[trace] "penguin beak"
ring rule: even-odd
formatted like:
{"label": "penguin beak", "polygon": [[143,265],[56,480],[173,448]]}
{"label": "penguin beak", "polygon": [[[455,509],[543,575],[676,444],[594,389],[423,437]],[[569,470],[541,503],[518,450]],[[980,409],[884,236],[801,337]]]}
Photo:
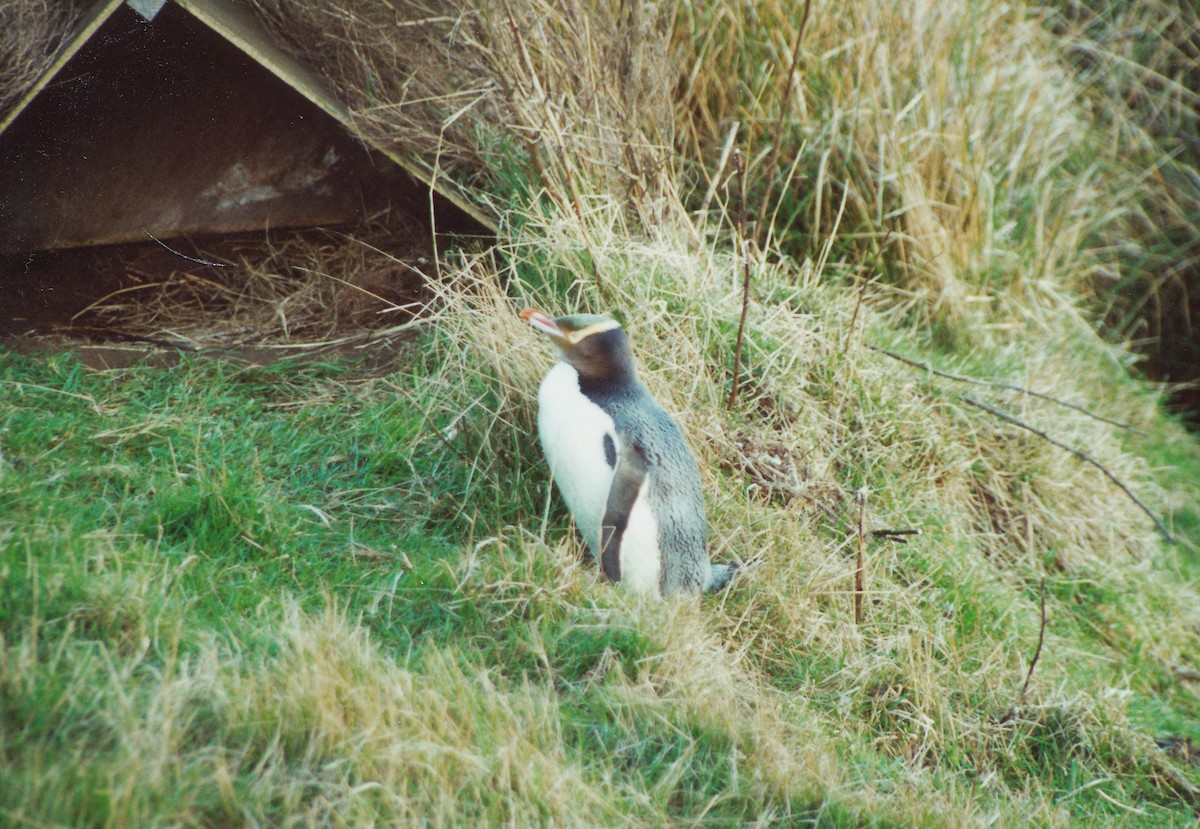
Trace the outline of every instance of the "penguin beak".
{"label": "penguin beak", "polygon": [[534,328],[547,336],[561,349],[567,349],[573,344],[567,334],[555,323],[554,319],[544,312],[533,308],[525,308],[520,313],[520,317]]}

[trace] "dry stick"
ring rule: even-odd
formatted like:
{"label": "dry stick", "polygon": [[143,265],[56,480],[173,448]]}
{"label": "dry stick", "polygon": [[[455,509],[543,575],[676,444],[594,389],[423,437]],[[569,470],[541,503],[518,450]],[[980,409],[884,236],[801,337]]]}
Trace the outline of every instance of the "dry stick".
{"label": "dry stick", "polygon": [[859,506],[858,533],[858,547],[856,567],[854,579],[854,594],[855,624],[861,624],[863,620],[864,568],[865,558],[865,524],[867,491],[864,487],[856,492],[855,498]]}
{"label": "dry stick", "polygon": [[1097,468],[1126,494],[1153,522],[1160,532],[1169,543],[1174,544],[1175,540],[1157,517],[1131,490],[1103,465],[1085,453],[1061,442],[1010,414],[965,395],[959,398],[965,402],[1026,430],[1062,449],[1091,464]]}
{"label": "dry stick", "polygon": [[738,187],[738,201],[735,217],[735,230],[743,266],[743,280],[742,303],[734,356],[732,385],[727,407],[732,409],[735,404],[739,389],[740,367],[743,346],[744,330],[747,317],[751,282],[751,270],[749,254],[749,245],[745,235],[745,164],[741,151],[735,148],[731,160]]}
{"label": "dry stick", "polygon": [[153,235],[143,227],[141,229],[143,233],[156,243],[169,252],[188,261],[198,264],[215,267],[228,267],[229,265],[225,263],[220,263],[190,256],[174,249]]}
{"label": "dry stick", "polygon": [[921,529],[877,529],[871,531],[872,537],[893,541],[900,544],[907,544],[909,536],[920,536],[923,534]]}
{"label": "dry stick", "polygon": [[[430,236],[432,256],[436,280],[441,284],[442,278],[441,255],[438,248],[438,239],[436,213],[435,193],[440,165],[443,140],[447,124],[443,123],[441,131],[439,132],[437,148],[434,157],[434,163],[430,182],[428,203],[429,207]],[[395,303],[388,303],[394,307]]]}
{"label": "dry stick", "polygon": [[811,0],[806,0],[792,50],[792,58],[786,80],[784,91],[776,124],[773,149],[764,179],[767,189],[762,200],[755,230],[756,236],[762,232],[770,200],[774,177],[778,167],[783,135],[783,127],[789,106],[794,78],[798,68],[801,44],[809,16]]}
{"label": "dry stick", "polygon": [[1025,701],[1028,687],[1042,651],[1047,623],[1046,606],[1046,580],[1043,575],[1040,586],[1041,606],[1041,615],[1039,637],[1036,648],[1028,669],[1026,677],[1019,696],[1018,704],[1023,705]]}
{"label": "dry stick", "polygon": [[999,382],[978,379],[935,369],[928,363],[923,363],[874,345],[867,344],[868,348],[896,360],[939,376],[956,381],[987,387],[1003,389],[1018,392],[1049,401],[1084,414],[1095,419],[1132,432],[1141,436],[1146,436],[1145,432],[1125,423],[1099,415],[1079,406],[1046,394],[1015,385]]}
{"label": "dry stick", "polygon": [[854,333],[859,314],[863,301],[865,290],[865,281],[860,283],[857,299],[855,307],[842,351],[843,355],[847,352]]}

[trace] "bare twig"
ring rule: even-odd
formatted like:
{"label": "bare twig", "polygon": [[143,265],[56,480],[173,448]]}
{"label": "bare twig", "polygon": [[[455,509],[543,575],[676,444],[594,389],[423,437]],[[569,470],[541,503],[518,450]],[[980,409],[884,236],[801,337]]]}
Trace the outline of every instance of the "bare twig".
{"label": "bare twig", "polygon": [[853,337],[863,300],[865,291],[865,283],[860,283],[856,304],[848,329],[842,351],[844,355],[848,350],[851,341]]}
{"label": "bare twig", "polygon": [[922,530],[918,529],[878,529],[871,531],[871,536],[877,538],[893,541],[902,544],[908,544],[908,536],[918,536],[922,535]]}
{"label": "bare twig", "polygon": [[734,354],[732,387],[727,405],[730,409],[735,405],[739,389],[740,369],[745,325],[747,317],[751,283],[751,270],[749,244],[745,231],[746,206],[745,201],[746,188],[745,183],[745,162],[740,150],[734,149],[731,160],[737,184],[738,196],[735,217],[735,230],[743,268],[743,280],[742,303]]}
{"label": "bare twig", "polygon": [[794,78],[797,71],[800,57],[800,48],[809,16],[811,0],[805,0],[801,21],[798,27],[792,51],[792,57],[787,75],[779,112],[775,127],[774,145],[764,180],[767,189],[762,200],[755,229],[756,238],[763,240],[762,233],[772,193],[774,177],[778,168],[783,136],[783,128],[789,107]]}
{"label": "bare twig", "polygon": [[193,257],[182,253],[172,248],[162,241],[153,235],[143,227],[142,229],[143,233],[156,243],[169,252],[191,262],[198,264],[215,267],[229,267],[228,263],[220,263],[204,259]]}
{"label": "bare twig", "polygon": [[1018,705],[1023,705],[1025,701],[1028,687],[1042,651],[1047,623],[1046,606],[1046,581],[1043,575],[1040,586],[1040,626],[1039,637],[1036,648],[1028,669],[1027,674],[1020,693]]}
{"label": "bare twig", "polygon": [[1069,452],[1097,468],[1126,494],[1153,522],[1160,532],[1169,543],[1174,544],[1175,540],[1163,524],[1154,514],[1130,489],[1103,465],[1085,453],[1059,441],[1046,433],[1008,413],[962,394],[960,399],[997,417],[1032,433],[1056,446]]}
{"label": "bare twig", "polygon": [[1143,437],[1146,433],[1128,424],[1099,415],[1084,408],[1052,396],[1016,385],[964,376],[936,369],[929,364],[920,362],[883,348],[868,344],[868,348],[898,361],[941,377],[970,384],[1019,392],[1036,398],[1043,399],[1082,413],[1099,421],[1128,430]]}
{"label": "bare twig", "polygon": [[856,492],[855,497],[859,507],[858,530],[858,548],[854,582],[854,597],[855,619],[856,624],[861,624],[864,617],[863,605],[864,587],[865,541],[866,534],[865,530],[867,491],[864,487]]}

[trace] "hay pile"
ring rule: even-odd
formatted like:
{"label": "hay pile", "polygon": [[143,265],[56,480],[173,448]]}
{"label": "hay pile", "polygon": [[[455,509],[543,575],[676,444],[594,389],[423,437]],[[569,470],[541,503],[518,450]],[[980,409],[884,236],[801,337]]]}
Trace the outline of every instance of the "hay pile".
{"label": "hay pile", "polygon": [[71,31],[74,24],[89,4],[86,0],[19,0],[0,5],[0,113],[5,113],[35,83]]}
{"label": "hay pile", "polygon": [[319,229],[271,235],[244,235],[212,240],[181,250],[182,242],[172,242],[173,247],[123,246],[130,254],[111,265],[122,271],[122,287],[95,300],[71,319],[71,330],[79,334],[157,343],[191,351],[301,345],[308,347],[355,338],[379,338],[389,331],[405,329],[414,319],[425,316],[431,296],[426,284],[437,274],[429,255],[429,235],[414,230],[406,233],[394,223],[378,220],[350,229]]}

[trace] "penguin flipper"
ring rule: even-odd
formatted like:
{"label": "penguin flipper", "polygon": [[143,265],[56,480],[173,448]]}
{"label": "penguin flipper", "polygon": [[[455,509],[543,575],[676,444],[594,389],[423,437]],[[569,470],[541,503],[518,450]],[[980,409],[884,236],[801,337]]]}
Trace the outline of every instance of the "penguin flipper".
{"label": "penguin flipper", "polygon": [[739,564],[711,564],[702,592],[709,593],[718,592],[727,586],[739,569]]}
{"label": "penguin flipper", "polygon": [[612,582],[619,582],[621,578],[620,553],[622,539],[628,524],[631,512],[645,482],[648,468],[642,447],[630,442],[618,456],[601,526],[601,545],[600,558],[603,571]]}

